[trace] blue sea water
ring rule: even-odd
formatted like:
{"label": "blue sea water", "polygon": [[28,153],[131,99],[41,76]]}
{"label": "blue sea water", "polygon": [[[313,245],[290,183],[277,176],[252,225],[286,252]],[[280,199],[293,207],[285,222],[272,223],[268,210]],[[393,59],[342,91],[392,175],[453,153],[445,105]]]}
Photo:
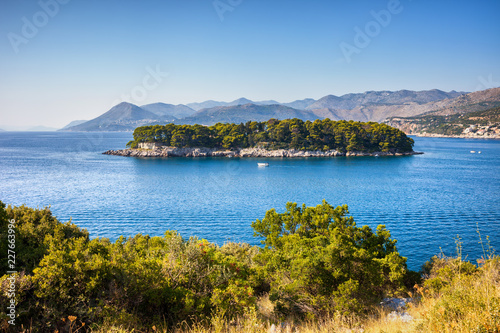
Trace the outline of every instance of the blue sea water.
{"label": "blue sea water", "polygon": [[[139,233],[161,236],[168,229],[178,230],[185,238],[194,235],[221,244],[228,240],[259,245],[259,239],[254,237],[250,222],[264,217],[266,210],[273,208],[283,212],[287,201],[316,205],[324,200],[333,205],[346,204],[358,225],[368,225],[373,228],[384,223],[398,243],[398,250],[407,257],[410,268],[417,269],[433,255],[443,252],[447,255],[456,254],[455,236],[459,235],[463,243],[463,251],[472,261],[483,255],[477,231],[478,227],[484,242],[487,235],[493,247],[500,251],[500,141],[441,138],[415,138],[415,150],[426,154],[406,157],[351,157],[286,159],[192,158],[146,159],[101,155],[107,149],[122,149],[131,138],[131,133],[12,132],[0,132],[0,200],[7,204],[37,207],[51,206],[53,212],[62,222],[70,219],[79,226],[88,229],[92,237],[105,237],[115,240],[119,235],[132,236]],[[269,167],[257,167],[257,162],[269,162]],[[471,154],[471,149],[482,153]]]}

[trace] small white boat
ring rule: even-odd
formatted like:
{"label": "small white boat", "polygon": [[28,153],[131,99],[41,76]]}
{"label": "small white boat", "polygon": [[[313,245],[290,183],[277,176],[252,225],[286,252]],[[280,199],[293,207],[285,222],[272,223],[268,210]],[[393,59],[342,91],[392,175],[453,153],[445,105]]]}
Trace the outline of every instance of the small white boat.
{"label": "small white boat", "polygon": [[478,151],[478,154],[481,154],[481,151]]}
{"label": "small white boat", "polygon": [[269,165],[269,163],[257,163],[259,167],[268,167]]}

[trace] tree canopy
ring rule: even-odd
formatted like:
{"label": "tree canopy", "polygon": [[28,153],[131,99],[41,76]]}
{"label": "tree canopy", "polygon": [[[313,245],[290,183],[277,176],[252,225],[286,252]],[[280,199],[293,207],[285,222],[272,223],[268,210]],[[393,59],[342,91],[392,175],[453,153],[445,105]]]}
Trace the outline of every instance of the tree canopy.
{"label": "tree canopy", "polygon": [[264,269],[265,275],[271,286],[270,297],[276,304],[276,310],[286,315],[299,312],[305,315],[312,316],[336,311],[345,314],[362,311],[385,294],[402,290],[409,273],[406,267],[406,258],[400,256],[396,248],[396,240],[391,239],[390,232],[381,224],[374,233],[368,226],[357,227],[352,217],[347,216],[348,210],[347,205],[334,207],[325,202],[315,207],[299,206],[295,203],[287,203],[285,213],[278,213],[273,209],[267,211],[264,219],[251,223],[256,235],[265,239],[261,242],[266,246],[257,257],[257,261]]}
{"label": "tree canopy", "polygon": [[126,145],[132,148],[137,148],[140,142],[156,142],[166,146],[170,146],[182,148],[193,147],[203,147],[223,149],[235,149],[255,147],[261,147],[266,149],[331,150],[337,150],[341,152],[360,151],[377,152],[412,152],[414,141],[403,132],[387,125],[373,122],[335,121],[328,119],[309,121],[294,118],[282,120],[272,119],[265,122],[250,121],[244,124],[218,123],[212,126],[192,125],[177,125],[173,124],[144,126],[136,128],[134,132],[134,139]]}

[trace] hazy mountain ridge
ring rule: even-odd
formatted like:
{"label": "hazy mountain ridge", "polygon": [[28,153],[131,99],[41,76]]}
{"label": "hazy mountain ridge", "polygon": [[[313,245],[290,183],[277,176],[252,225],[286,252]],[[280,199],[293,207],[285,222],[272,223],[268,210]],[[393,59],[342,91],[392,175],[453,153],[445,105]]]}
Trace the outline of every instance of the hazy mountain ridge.
{"label": "hazy mountain ridge", "polygon": [[281,103],[277,101],[273,100],[255,101],[250,100],[246,98],[242,97],[231,102],[225,102],[210,100],[199,103],[190,103],[185,105],[196,111],[215,107],[230,106],[235,106],[248,104],[263,105],[272,105],[277,104],[286,106],[301,110],[303,110],[308,106],[316,101],[316,100],[308,98],[303,100],[297,100],[292,102],[286,103]]}
{"label": "hazy mountain ridge", "polygon": [[406,105],[400,106],[398,112],[395,112],[391,115],[386,116],[385,122],[387,122],[394,118],[404,118],[429,115],[439,115],[462,114],[479,111],[483,111],[500,105],[500,88],[492,88],[486,90],[474,92],[462,95],[455,98],[442,100],[419,105]]}
{"label": "hazy mountain ridge", "polygon": [[250,121],[264,121],[273,118],[279,119],[298,118],[305,120],[314,120],[318,118],[314,113],[308,111],[298,110],[282,105],[277,104],[269,105],[258,105],[249,103],[244,105],[228,106],[220,106],[201,110],[192,116],[174,122],[176,123],[183,124],[195,124],[212,125],[218,122],[243,123]]}
{"label": "hazy mountain ridge", "polygon": [[499,106],[488,109],[484,111],[476,111],[464,113],[455,113],[443,115],[435,113],[413,117],[402,118],[394,117],[387,121],[388,125],[395,127],[403,131],[407,134],[422,135],[439,135],[467,137],[496,138],[500,138],[500,101]]}
{"label": "hazy mountain ridge", "polygon": [[297,109],[301,110],[305,110],[307,107],[316,102],[317,101],[311,98],[307,98],[302,100],[298,100],[288,103],[280,103],[283,105]]}
{"label": "hazy mountain ridge", "polygon": [[[348,94],[340,96],[328,95],[318,100],[310,99],[298,100],[290,103],[278,104],[260,104],[277,102],[273,100],[257,102],[253,102],[245,98],[241,98],[228,103],[224,102],[208,101],[185,105],[176,105],[161,103],[148,104],[141,107],[128,103],[121,103],[102,115],[92,120],[65,130],[80,131],[130,131],[139,126],[149,124],[163,124],[167,122],[174,122],[180,124],[197,124],[210,125],[219,122],[230,122],[237,123],[249,121],[262,121],[271,118],[283,119],[296,117],[305,120],[311,120],[329,118],[333,120],[345,120],[386,122],[395,117],[403,118],[431,114],[443,114],[464,113],[485,110],[500,104],[500,87],[471,93],[465,93],[453,91],[449,92],[438,90],[416,91],[402,90],[393,92],[389,91],[370,91],[358,94]],[[200,105],[226,104],[224,105],[212,106],[195,111]]]}
{"label": "hazy mountain ridge", "polygon": [[173,117],[176,119],[185,118],[197,112],[195,110],[183,104],[175,105],[163,103],[154,103],[150,104],[139,106],[144,110],[154,113],[158,116],[165,117]]}
{"label": "hazy mountain ridge", "polygon": [[395,115],[408,116],[424,113],[419,106],[436,101],[456,98],[465,93],[453,91],[449,92],[434,89],[425,91],[411,91],[407,90],[391,91],[369,91],[364,93],[348,94],[340,96],[330,95],[324,97],[320,99],[306,108],[319,116],[338,120],[342,119],[360,121],[373,121],[380,122]]}
{"label": "hazy mountain ridge", "polygon": [[228,103],[224,102],[216,101],[212,100],[208,100],[203,102],[197,103],[191,103],[185,104],[189,107],[196,111],[202,110],[202,109],[215,107],[220,106],[224,106]]}
{"label": "hazy mountain ridge", "polygon": [[65,130],[71,127],[73,127],[84,123],[88,121],[89,120],[76,120],[72,121],[68,124],[59,130]]}
{"label": "hazy mountain ridge", "polygon": [[466,113],[486,110],[498,105],[500,101],[500,88],[493,88],[491,89],[483,90],[462,95],[454,99],[449,100],[445,100],[427,104],[428,108],[435,109],[425,113],[428,114],[443,115],[447,114]]}
{"label": "hazy mountain ridge", "polygon": [[209,100],[204,102],[198,103],[190,103],[186,105],[196,111],[199,111],[205,109],[217,107],[228,106],[234,106],[247,104],[251,103],[256,104],[259,102],[254,102],[250,100],[243,97],[230,102],[225,102]]}
{"label": "hazy mountain ridge", "polygon": [[[498,117],[498,107],[500,107],[500,88],[494,88],[462,95],[453,99],[444,100],[426,104],[420,109],[421,113],[411,116],[396,116],[388,118],[385,122],[388,124],[401,130],[408,134],[425,134],[458,135],[466,135],[473,138],[472,132],[463,132],[467,129],[463,125],[488,126],[479,121],[485,119],[492,122],[493,116]],[[493,125],[497,128],[499,126],[493,123],[489,125]],[[492,129],[488,129],[483,133],[487,133]],[[498,123],[498,119],[494,120]]]}
{"label": "hazy mountain ridge", "polygon": [[407,90],[391,91],[370,91],[363,93],[349,94],[343,95],[339,97],[334,95],[329,95],[322,98],[307,107],[308,110],[321,109],[327,108],[330,109],[344,109],[349,110],[357,108],[361,106],[376,105],[399,105],[407,103],[413,103],[422,104],[434,101],[457,97],[465,93],[453,91],[447,93],[437,89],[422,91],[411,91]]}
{"label": "hazy mountain ridge", "polygon": [[[117,105],[102,115],[89,121],[70,126],[73,122],[61,129],[65,131],[131,131],[140,126],[150,124],[159,124],[167,122],[186,123],[196,122],[206,124],[210,124],[218,122],[245,122],[251,120],[266,120],[270,118],[277,118],[282,119],[295,117],[307,120],[313,120],[319,118],[312,113],[292,108],[281,104],[273,100],[254,102],[245,98],[240,98],[231,102],[206,101],[201,103],[195,103],[174,105],[163,103],[155,103],[139,106],[124,102]],[[305,107],[316,100],[307,99],[288,103]],[[202,106],[210,106],[199,110],[195,110]]]}
{"label": "hazy mountain ridge", "polygon": [[122,102],[100,116],[81,124],[65,129],[68,131],[130,131],[139,126],[155,123],[162,123],[166,121],[172,121],[176,118],[170,117],[165,117],[159,116],[154,113],[145,110],[133,104]]}

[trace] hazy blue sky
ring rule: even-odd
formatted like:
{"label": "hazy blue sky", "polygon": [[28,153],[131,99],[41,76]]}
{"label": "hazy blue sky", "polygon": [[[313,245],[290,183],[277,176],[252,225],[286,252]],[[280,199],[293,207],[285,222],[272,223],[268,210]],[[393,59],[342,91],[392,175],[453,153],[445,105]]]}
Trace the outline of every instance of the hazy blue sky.
{"label": "hazy blue sky", "polygon": [[431,89],[471,91],[500,85],[500,1],[370,0],[363,1],[343,0],[308,1],[254,0],[167,0],[160,1],[134,0],[0,0],[0,127],[35,125],[62,127],[72,120],[95,118],[122,100],[141,105],[160,101],[174,104],[205,101],[209,99],[229,101],[241,97],[257,100],[274,99],[281,102],[372,90],[424,90]]}

